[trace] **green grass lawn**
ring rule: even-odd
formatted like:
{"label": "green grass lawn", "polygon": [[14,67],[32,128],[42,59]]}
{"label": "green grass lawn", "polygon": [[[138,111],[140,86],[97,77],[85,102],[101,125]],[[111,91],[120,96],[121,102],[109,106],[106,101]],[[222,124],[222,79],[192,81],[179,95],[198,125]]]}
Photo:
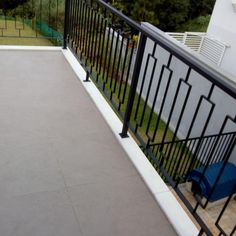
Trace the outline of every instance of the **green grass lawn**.
{"label": "green grass lawn", "polygon": [[[10,20],[6,20],[6,23],[4,20],[0,19],[0,45],[17,45],[38,46],[53,46],[53,45],[51,41],[47,39],[41,38],[42,36],[34,30],[29,26],[25,24],[23,26],[22,22]],[[5,28],[5,22],[7,26],[6,29],[2,29]]]}

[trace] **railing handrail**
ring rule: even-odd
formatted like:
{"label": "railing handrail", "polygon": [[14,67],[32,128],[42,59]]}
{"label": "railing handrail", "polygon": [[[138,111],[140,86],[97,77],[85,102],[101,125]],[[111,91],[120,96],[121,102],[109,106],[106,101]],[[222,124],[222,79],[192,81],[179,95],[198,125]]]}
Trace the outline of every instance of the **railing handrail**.
{"label": "railing handrail", "polygon": [[118,16],[128,24],[136,29],[145,35],[152,40],[156,42],[175,56],[180,59],[185,63],[190,66],[195,70],[222,89],[235,99],[236,97],[236,83],[233,82],[233,77],[227,74],[227,76],[219,70],[215,68],[207,63],[196,57],[191,53],[186,50],[183,50],[183,47],[174,43],[165,33],[160,30],[154,31],[144,26],[139,24],[122,13],[107,3],[102,0],[97,0],[97,2],[107,9],[112,13]]}

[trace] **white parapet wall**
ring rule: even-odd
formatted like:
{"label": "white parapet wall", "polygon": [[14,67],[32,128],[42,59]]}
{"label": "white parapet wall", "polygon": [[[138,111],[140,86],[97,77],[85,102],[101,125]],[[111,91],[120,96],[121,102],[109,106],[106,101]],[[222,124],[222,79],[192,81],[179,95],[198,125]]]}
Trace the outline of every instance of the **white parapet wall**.
{"label": "white parapet wall", "polygon": [[226,51],[221,63],[221,68],[229,73],[231,73],[233,76],[234,81],[236,82],[236,68],[235,64],[236,52],[236,5],[235,0],[217,0],[214,8],[210,22],[208,27],[207,34],[211,35],[215,38],[229,45],[230,46]]}

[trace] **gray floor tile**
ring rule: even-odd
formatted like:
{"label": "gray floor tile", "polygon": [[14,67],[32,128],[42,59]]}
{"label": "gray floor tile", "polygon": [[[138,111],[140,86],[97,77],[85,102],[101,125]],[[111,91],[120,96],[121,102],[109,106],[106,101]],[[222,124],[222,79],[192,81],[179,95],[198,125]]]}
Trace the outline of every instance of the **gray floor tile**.
{"label": "gray floor tile", "polygon": [[1,161],[3,165],[1,165],[0,170],[0,193],[1,191],[0,200],[2,196],[11,196],[22,195],[31,193],[61,189],[65,187],[63,176],[57,165],[57,161],[48,155],[41,151],[39,153],[33,152],[27,153],[22,149],[18,149],[18,156],[16,153],[14,157],[9,157],[9,160],[5,159],[5,162]]}
{"label": "gray floor tile", "polygon": [[76,143],[76,140],[65,141],[59,140],[53,140],[55,141],[54,145],[55,155],[58,158],[63,175],[64,175],[67,186],[71,186],[81,184],[89,183],[93,183],[97,181],[106,181],[108,178],[111,182],[114,179],[129,176],[137,175],[137,173],[133,166],[120,146],[113,140],[104,143],[102,138],[97,134],[91,134],[89,135],[84,135],[83,138]]}
{"label": "gray floor tile", "polygon": [[3,236],[83,236],[81,231],[72,207],[66,195],[63,191],[57,191],[55,192],[46,192],[34,194],[1,200],[0,205],[0,235]]}
{"label": "gray floor tile", "polygon": [[102,236],[106,235],[121,236],[128,236],[132,235],[139,236],[165,235],[167,236],[176,235],[163,214],[160,214],[161,211],[144,185],[138,176],[134,176],[117,180],[112,183],[110,181],[104,182],[98,182],[94,184],[87,184],[69,188],[69,193],[73,203],[76,207],[76,210],[83,234],[87,236]]}

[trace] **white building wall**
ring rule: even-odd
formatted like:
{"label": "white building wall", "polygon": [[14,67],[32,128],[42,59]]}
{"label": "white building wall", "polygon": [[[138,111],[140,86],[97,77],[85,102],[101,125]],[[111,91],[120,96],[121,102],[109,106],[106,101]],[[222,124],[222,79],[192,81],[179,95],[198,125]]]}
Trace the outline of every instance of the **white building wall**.
{"label": "white building wall", "polygon": [[225,43],[229,45],[230,46],[226,51],[221,64],[220,67],[224,70],[233,75],[233,78],[236,83],[236,10],[234,10],[232,3],[233,0],[217,0],[215,5],[211,19],[208,28],[207,33],[220,41]]}

